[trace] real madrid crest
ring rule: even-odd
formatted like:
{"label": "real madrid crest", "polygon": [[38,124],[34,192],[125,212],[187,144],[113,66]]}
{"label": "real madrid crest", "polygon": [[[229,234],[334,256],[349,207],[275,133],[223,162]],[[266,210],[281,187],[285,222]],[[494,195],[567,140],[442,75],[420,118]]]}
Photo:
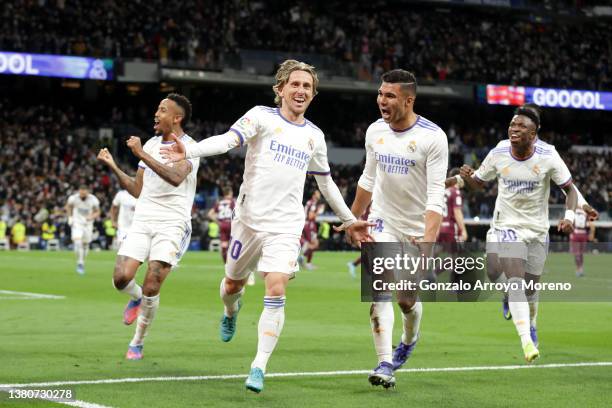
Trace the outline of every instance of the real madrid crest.
{"label": "real madrid crest", "polygon": [[539,175],[541,171],[538,165],[536,165],[532,168],[532,172],[536,175]]}
{"label": "real madrid crest", "polygon": [[413,153],[416,152],[417,147],[416,145],[416,141],[412,140],[413,141],[410,141],[407,147],[409,152]]}
{"label": "real madrid crest", "polygon": [[311,152],[312,151],[314,150],[314,142],[312,138],[310,138],[308,142],[308,146]]}

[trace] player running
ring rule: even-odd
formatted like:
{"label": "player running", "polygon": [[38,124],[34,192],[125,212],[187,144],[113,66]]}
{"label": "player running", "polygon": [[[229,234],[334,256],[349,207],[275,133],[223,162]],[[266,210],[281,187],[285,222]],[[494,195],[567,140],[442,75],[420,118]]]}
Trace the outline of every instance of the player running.
{"label": "player running", "polygon": [[[499,262],[498,251],[498,241],[495,229],[491,226],[486,235],[486,250],[487,274],[491,282],[507,284],[507,276],[503,272]],[[536,326],[538,307],[538,292],[528,297],[528,301],[530,312],[530,330],[532,339],[535,345],[538,346],[537,330]],[[587,213],[588,220],[593,221],[599,217],[598,213],[585,199],[575,184],[572,185],[578,197],[577,208],[583,209]],[[533,103],[526,103],[519,108],[530,110],[536,117],[538,121],[537,132],[541,127],[541,110],[539,106]],[[503,296],[502,305],[502,314],[505,320],[511,320],[512,318],[508,302],[508,295],[506,291]],[[555,150],[555,146],[548,143],[539,138],[536,133],[535,145],[544,149],[551,150]],[[463,183],[463,179],[459,176],[454,177],[446,180],[447,187],[453,185],[458,182]],[[499,142],[498,147],[510,148],[511,144],[509,138]],[[464,173],[463,177],[469,177],[468,173]],[[519,111],[517,107],[515,114]]]}
{"label": "player running", "polygon": [[461,176],[472,186],[480,186],[486,181],[498,178],[498,195],[493,216],[492,225],[496,240],[500,271],[507,277],[508,283],[513,285],[508,292],[509,309],[520,339],[526,361],[531,362],[538,358],[537,337],[532,329],[529,303],[537,304],[537,292],[525,289],[525,281],[539,282],[547,254],[549,222],[548,213],[548,201],[551,179],[567,193],[565,218],[559,222],[558,230],[568,234],[572,231],[577,201],[577,192],[573,187],[572,178],[568,168],[555,150],[537,143],[537,131],[540,122],[539,117],[531,108],[517,108],[508,128],[509,146],[507,141],[500,142],[497,147],[491,150],[477,171],[466,165],[461,168]]}
{"label": "player running", "polygon": [[76,272],[81,275],[85,275],[85,259],[89,250],[89,245],[92,240],[94,222],[100,215],[100,204],[98,198],[89,192],[89,187],[85,185],[80,185],[78,193],[72,194],[68,199],[65,208],[68,218],[68,222],[71,227],[71,236],[77,260]]}
{"label": "player running", "polygon": [[220,230],[221,253],[224,264],[227,262],[227,254],[229,243],[231,236],[231,222],[234,210],[236,205],[236,201],[233,196],[233,190],[231,186],[227,186],[223,188],[223,198],[216,203],[208,212],[208,217],[219,224]]}
{"label": "player running", "polygon": [[[446,134],[435,124],[413,111],[417,90],[416,78],[411,72],[397,69],[383,74],[377,100],[382,118],[371,124],[366,132],[366,161],[363,173],[359,180],[352,211],[355,216],[362,215],[371,201],[371,211],[369,220],[375,223],[372,235],[376,242],[399,242],[410,256],[419,257],[423,253],[430,257],[431,245],[435,242],[442,219],[445,181],[448,159],[448,144]],[[399,345],[392,352],[392,337],[394,321],[393,304],[389,301],[374,301],[370,309],[371,328],[379,364],[369,375],[369,383],[387,388],[395,385],[394,372],[404,364],[413,351],[419,336],[422,306],[415,291],[398,293],[398,302],[402,312],[403,332]]]}
{"label": "player running", "polygon": [[594,223],[589,221],[587,214],[583,209],[579,208],[576,211],[576,216],[574,222],[574,230],[570,235],[570,250],[574,256],[576,267],[576,277],[584,277],[584,254],[586,249],[586,245],[588,241],[594,242],[595,238],[595,227]]}
{"label": "player running", "polygon": [[318,231],[318,226],[316,222],[317,216],[323,213],[325,208],[324,204],[320,202],[321,195],[319,191],[315,190],[310,198],[305,205],[304,209],[306,217],[304,227],[302,233],[302,237],[300,242],[303,254],[298,259],[301,266],[306,260],[305,268],[309,270],[315,269],[315,267],[312,263],[312,258],[315,251],[319,248]]}
{"label": "player running", "polygon": [[[192,138],[183,132],[183,128],[191,116],[191,105],[187,97],[172,93],[161,101],[155,114],[154,130],[156,135],[141,146],[140,138],[133,136],[126,142],[133,154],[140,159],[136,176],[132,178],[123,172],[117,165],[107,149],[102,149],[97,158],[109,167],[117,177],[121,186],[133,196],[138,198],[131,227],[118,252],[113,277],[114,287],[131,298],[124,312],[124,323],[130,325],[137,319],[135,332],[125,357],[129,360],[142,360],[144,339],[159,307],[160,288],[173,267],[177,265],[189,245],[191,233],[191,211],[194,200],[199,159],[180,160],[176,163],[164,164],[159,153],[160,146],[174,143],[171,133],[183,145],[195,144]],[[148,259],[148,266],[142,287],[137,284],[134,278],[139,266]]]}
{"label": "player running", "polygon": [[306,174],[314,175],[320,191],[343,223],[339,230],[346,230],[353,241],[370,240],[367,222],[357,221],[345,203],[338,188],[331,178],[324,133],[303,115],[317,92],[318,79],[314,67],[294,60],[285,60],[278,69],[274,87],[276,108],[261,106],[254,107],[233,124],[227,133],[208,138],[192,146],[186,146],[179,141],[174,145],[162,149],[162,155],[171,161],[222,154],[245,143],[248,147],[245,162],[245,169],[232,224],[232,232],[225,278],[221,282],[220,293],[225,309],[221,322],[220,333],[222,341],[229,342],[236,332],[236,323],[246,280],[251,271],[260,271],[264,276],[265,287],[264,306],[259,322],[257,353],[246,381],[246,388],[257,393],[263,390],[266,366],[282,332],[285,316],[285,295],[288,282],[298,269],[299,240],[304,223],[303,193]]}

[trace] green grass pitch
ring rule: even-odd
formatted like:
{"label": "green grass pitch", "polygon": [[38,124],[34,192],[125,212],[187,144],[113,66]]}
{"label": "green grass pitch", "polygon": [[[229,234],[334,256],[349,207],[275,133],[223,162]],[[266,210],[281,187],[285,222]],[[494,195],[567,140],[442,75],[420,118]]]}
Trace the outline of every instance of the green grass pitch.
{"label": "green grass pitch", "polygon": [[[502,407],[517,406],[544,407],[611,406],[612,366],[536,368],[544,365],[612,361],[612,303],[541,303],[538,321],[541,357],[531,369],[504,369],[500,366],[525,365],[513,324],[502,319],[499,302],[425,304],[421,339],[406,368],[494,367],[490,370],[398,372],[396,389],[385,390],[368,385],[367,374],[308,375],[266,378],[264,393],[257,395],[244,390],[244,378],[123,382],[57,386],[74,390],[78,400],[109,407],[163,407],[242,406],[283,407],[318,406],[385,407],[404,406]],[[143,361],[125,361],[124,355],[135,328],[122,325],[122,312],[127,299],[110,285],[115,253],[94,251],[88,256],[85,277],[77,276],[72,252],[1,252],[0,257],[0,290],[65,296],[65,299],[22,299],[0,292],[0,384],[15,384],[106,379],[232,375],[246,375],[256,350],[257,324],[262,307],[263,286],[261,280],[247,289],[235,339],[226,344],[218,339],[218,322],[222,309],[218,293],[223,270],[218,253],[188,252],[178,270],[172,272],[161,291],[161,304],[145,344]],[[377,364],[369,327],[368,304],[360,303],[359,282],[350,278],[345,266],[357,253],[316,253],[314,260],[319,269],[300,272],[288,289],[284,331],[268,367],[268,373],[300,373],[372,369]],[[573,276],[573,260],[568,254],[551,254],[547,263],[550,273]],[[57,403],[36,400],[10,401],[6,392],[0,392],[0,407],[60,407]],[[589,268],[596,264],[604,266],[612,263],[612,255],[586,256],[586,283],[589,279]],[[401,333],[401,316],[396,312],[395,342]],[[590,284],[611,286],[610,280],[599,278]],[[142,267],[138,279],[145,275]]]}

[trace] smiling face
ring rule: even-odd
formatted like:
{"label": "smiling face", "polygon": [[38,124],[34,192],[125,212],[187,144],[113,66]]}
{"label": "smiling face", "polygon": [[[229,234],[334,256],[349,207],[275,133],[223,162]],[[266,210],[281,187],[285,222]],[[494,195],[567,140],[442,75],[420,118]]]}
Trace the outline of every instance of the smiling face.
{"label": "smiling face", "polygon": [[313,94],[314,90],[313,85],[313,78],[311,74],[305,71],[299,70],[295,70],[290,74],[286,83],[278,89],[278,94],[281,98],[281,109],[286,112],[298,117],[304,114],[313,98]]}
{"label": "smiling face", "polygon": [[524,149],[534,142],[536,135],[536,125],[529,117],[522,115],[515,115],[510,122],[508,130],[508,136],[512,146],[519,149]]}
{"label": "smiling face", "polygon": [[383,120],[393,126],[393,124],[402,122],[407,116],[414,101],[414,96],[410,95],[401,88],[401,84],[397,83],[391,83],[383,82],[378,91],[377,102]]}
{"label": "smiling face", "polygon": [[176,126],[180,124],[184,114],[181,108],[173,101],[169,99],[163,99],[160,103],[154,117],[154,130],[156,135],[161,135],[159,134],[167,135],[171,134]]}

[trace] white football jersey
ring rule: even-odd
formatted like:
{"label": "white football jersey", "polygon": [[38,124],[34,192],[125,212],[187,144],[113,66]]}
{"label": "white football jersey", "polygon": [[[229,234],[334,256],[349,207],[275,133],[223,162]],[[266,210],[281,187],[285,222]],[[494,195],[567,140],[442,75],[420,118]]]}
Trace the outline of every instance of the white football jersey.
{"label": "white football jersey", "polygon": [[[191,221],[191,211],[195,195],[199,158],[188,160],[192,167],[191,171],[179,186],[175,187],[160,177],[141,160],[137,166],[144,169],[143,186],[137,202],[133,221]],[[164,144],[170,144],[174,142],[162,142],[162,136],[155,136],[147,141],[143,147],[144,151],[160,162],[165,163],[160,154],[160,147]],[[182,142],[188,145],[196,142],[186,134],[181,137]]]}
{"label": "white football jersey", "polygon": [[82,226],[86,226],[93,225],[93,220],[87,220],[87,217],[91,215],[95,210],[99,209],[100,204],[98,198],[94,195],[90,193],[85,200],[81,199],[78,193],[76,193],[71,195],[68,199],[68,204],[72,206],[73,210],[72,211],[73,225]]}
{"label": "white football jersey", "polygon": [[[578,196],[577,207],[581,209],[584,205],[588,205],[588,203],[576,185],[575,183],[573,186]],[[536,137],[535,145],[543,148],[547,150],[556,150],[555,146],[544,141]],[[496,147],[504,147],[506,146],[510,148],[511,144],[509,139],[505,139],[500,141]]]}
{"label": "white football jersey", "polygon": [[137,199],[130,194],[127,190],[120,190],[115,196],[112,202],[112,205],[118,207],[119,211],[118,212],[117,226],[119,230],[126,231],[131,225],[135,210]]}
{"label": "white football jersey", "polygon": [[491,226],[500,229],[510,228],[531,231],[543,237],[548,233],[549,227],[548,204],[551,178],[558,186],[563,187],[571,183],[572,179],[570,172],[556,150],[549,145],[540,143],[535,143],[533,155],[523,160],[516,159],[512,156],[510,142],[505,140],[498,143],[497,147],[491,150],[473,176],[482,181],[489,181],[498,178],[498,192]]}
{"label": "white football jersey", "polygon": [[393,129],[381,119],[371,124],[366,132],[366,165],[358,183],[361,188],[373,193],[370,219],[381,218],[396,230],[407,235],[420,237],[424,235],[426,209],[442,214],[445,205],[444,186],[448,164],[448,142],[445,132],[432,122],[419,115],[414,125],[407,129],[399,130]]}
{"label": "white football jersey", "polygon": [[301,125],[294,124],[282,116],[278,108],[255,106],[229,128],[238,135],[241,143],[248,146],[245,161],[245,169],[235,210],[235,217],[248,226],[258,231],[285,233],[300,235],[304,224],[303,193],[306,174],[321,175],[329,175],[330,171],[327,156],[327,148],[323,132],[311,122],[307,120]]}

